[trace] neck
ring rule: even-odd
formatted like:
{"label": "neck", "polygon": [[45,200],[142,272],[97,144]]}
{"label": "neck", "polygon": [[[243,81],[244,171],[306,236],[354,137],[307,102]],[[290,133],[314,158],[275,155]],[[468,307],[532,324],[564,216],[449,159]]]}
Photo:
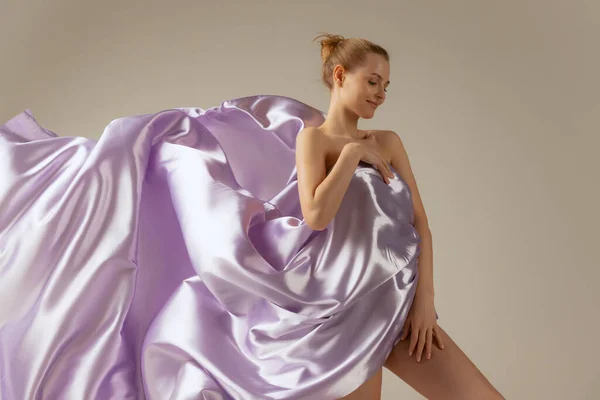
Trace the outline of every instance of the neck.
{"label": "neck", "polygon": [[362,139],[358,129],[358,116],[342,107],[341,102],[335,100],[335,96],[332,97],[326,119],[320,127],[324,132],[331,135],[345,137],[351,139]]}

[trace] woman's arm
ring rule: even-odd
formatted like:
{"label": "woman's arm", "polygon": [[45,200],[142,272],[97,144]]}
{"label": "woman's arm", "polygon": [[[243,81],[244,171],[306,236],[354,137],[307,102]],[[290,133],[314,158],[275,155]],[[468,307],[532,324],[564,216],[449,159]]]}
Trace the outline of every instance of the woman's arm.
{"label": "woman's arm", "polygon": [[402,177],[406,182],[410,188],[412,197],[415,217],[415,221],[414,225],[418,232],[421,238],[421,252],[419,258],[419,279],[416,291],[434,296],[433,269],[433,259],[432,236],[431,232],[429,228],[428,220],[407,153],[400,137],[394,131],[386,131],[385,136],[386,147],[391,149],[391,165]]}
{"label": "woman's arm", "polygon": [[354,146],[344,146],[337,161],[329,174],[326,176],[326,165],[325,161],[326,143],[321,133],[314,128],[310,127],[301,131],[296,138],[296,160],[298,183],[298,189],[302,212],[305,221],[313,230],[323,230],[332,221],[338,210],[360,160],[360,155]]}

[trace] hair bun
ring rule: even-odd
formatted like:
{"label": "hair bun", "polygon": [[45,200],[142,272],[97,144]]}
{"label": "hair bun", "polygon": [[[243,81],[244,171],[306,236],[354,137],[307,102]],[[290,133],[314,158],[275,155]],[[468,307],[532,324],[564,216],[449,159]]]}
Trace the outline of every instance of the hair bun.
{"label": "hair bun", "polygon": [[333,73],[335,68],[339,65],[347,72],[351,72],[356,67],[362,65],[365,61],[368,54],[373,53],[382,56],[389,63],[389,56],[387,51],[380,46],[372,42],[362,38],[346,38],[340,35],[318,32],[321,34],[312,40],[314,42],[320,39],[322,63],[321,74],[322,72],[322,81],[329,90],[333,89],[335,85]]}
{"label": "hair bun", "polygon": [[324,34],[317,36],[314,40],[321,38],[320,42],[321,46],[321,56],[324,63],[328,59],[338,46],[341,43],[346,40],[343,36],[339,35],[331,34]]}

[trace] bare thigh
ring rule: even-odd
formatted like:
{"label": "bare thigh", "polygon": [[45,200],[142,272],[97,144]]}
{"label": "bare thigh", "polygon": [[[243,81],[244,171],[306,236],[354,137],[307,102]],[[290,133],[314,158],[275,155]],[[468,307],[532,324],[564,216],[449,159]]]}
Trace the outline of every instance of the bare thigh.
{"label": "bare thigh", "polygon": [[381,400],[382,378],[382,367],[378,372],[363,384],[356,390],[348,395],[338,400]]}
{"label": "bare thigh", "polygon": [[505,399],[492,385],[440,326],[444,347],[444,351],[437,348],[434,341],[431,358],[422,357],[420,363],[416,361],[415,352],[412,356],[408,356],[409,339],[401,341],[395,346],[384,366],[426,398],[432,400],[441,399],[480,400]]}

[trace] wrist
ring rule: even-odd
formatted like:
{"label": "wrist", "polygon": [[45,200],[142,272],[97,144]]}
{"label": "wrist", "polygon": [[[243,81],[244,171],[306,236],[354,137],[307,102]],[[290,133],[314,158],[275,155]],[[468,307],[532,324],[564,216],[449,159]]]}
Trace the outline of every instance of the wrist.
{"label": "wrist", "polygon": [[362,146],[361,146],[356,143],[348,143],[343,146],[340,156],[345,155],[352,158],[354,160],[358,163],[362,157]]}

